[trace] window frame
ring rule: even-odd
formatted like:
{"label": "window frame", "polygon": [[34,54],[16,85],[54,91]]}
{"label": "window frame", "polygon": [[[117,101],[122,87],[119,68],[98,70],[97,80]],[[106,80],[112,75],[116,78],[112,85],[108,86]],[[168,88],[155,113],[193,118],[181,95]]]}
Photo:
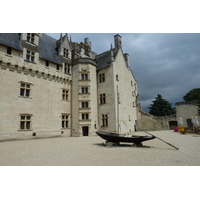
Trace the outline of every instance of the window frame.
{"label": "window frame", "polygon": [[[30,83],[21,81],[20,83],[19,81],[20,85],[20,97],[29,98],[31,97],[32,84]],[[28,94],[27,92],[28,90]],[[30,87],[27,87],[28,86]]]}
{"label": "window frame", "polygon": [[100,75],[99,73],[99,83],[101,83],[105,82],[105,73],[101,73]]}
{"label": "window frame", "polygon": [[101,115],[102,123],[102,127],[108,127],[108,115],[107,114],[103,114]]}
{"label": "window frame", "polygon": [[65,101],[69,101],[69,90],[67,89],[62,89],[62,100]]}
{"label": "window frame", "polygon": [[31,43],[32,44],[36,43],[35,42],[35,34],[33,33],[27,33],[27,42]]}
{"label": "window frame", "polygon": [[104,93],[102,94],[100,94],[99,97],[99,103],[100,105],[105,104],[106,104],[106,94]]}
{"label": "window frame", "polygon": [[[34,115],[30,114],[20,114],[20,125],[19,130],[22,131],[31,131],[32,129],[32,116]],[[22,119],[23,116],[24,119]]]}
{"label": "window frame", "polygon": [[62,113],[61,116],[61,127],[62,129],[66,129],[70,128],[69,118],[70,114],[66,113]]}
{"label": "window frame", "polygon": [[26,54],[26,61],[34,63],[35,57],[35,52],[33,51],[31,51],[27,49]]}

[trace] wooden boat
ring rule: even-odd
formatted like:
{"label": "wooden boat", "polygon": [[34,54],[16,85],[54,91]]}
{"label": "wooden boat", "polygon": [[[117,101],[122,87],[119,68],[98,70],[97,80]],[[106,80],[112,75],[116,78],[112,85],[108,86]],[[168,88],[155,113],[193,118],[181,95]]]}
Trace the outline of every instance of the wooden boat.
{"label": "wooden boat", "polygon": [[130,134],[121,134],[106,132],[100,131],[95,132],[103,139],[109,142],[115,143],[119,144],[120,142],[129,143],[134,143],[134,144],[139,146],[142,145],[142,142],[154,139],[157,137],[153,136],[138,136]]}

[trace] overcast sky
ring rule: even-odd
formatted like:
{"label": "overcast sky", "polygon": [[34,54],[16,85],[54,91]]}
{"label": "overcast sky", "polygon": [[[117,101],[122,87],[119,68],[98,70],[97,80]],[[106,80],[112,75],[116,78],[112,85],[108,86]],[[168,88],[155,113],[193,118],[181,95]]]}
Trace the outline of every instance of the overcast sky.
{"label": "overcast sky", "polygon": [[[122,37],[122,44],[123,52],[129,54],[130,60],[130,65],[133,72],[138,83],[138,90],[140,97],[140,102],[143,110],[148,112],[148,108],[157,95],[160,94],[174,106],[176,102],[183,101],[183,96],[192,89],[200,87],[200,34],[196,33],[129,33],[119,33]],[[111,42],[114,48],[114,35],[117,33],[83,33],[85,34],[77,33],[68,33],[71,37],[73,41],[79,42],[84,41],[84,38],[88,37],[92,43],[92,50],[99,54],[110,49]],[[60,34],[48,34],[57,39],[59,38]]]}

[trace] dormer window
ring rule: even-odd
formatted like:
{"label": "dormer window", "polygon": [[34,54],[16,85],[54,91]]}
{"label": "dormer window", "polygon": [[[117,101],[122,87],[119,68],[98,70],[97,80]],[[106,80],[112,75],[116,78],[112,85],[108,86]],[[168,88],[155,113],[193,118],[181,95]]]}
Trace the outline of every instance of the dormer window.
{"label": "dormer window", "polygon": [[34,38],[35,34],[31,33],[27,33],[27,42],[34,44]]}
{"label": "dormer window", "polygon": [[63,52],[64,57],[68,58],[69,56],[69,50],[64,48],[64,54]]}

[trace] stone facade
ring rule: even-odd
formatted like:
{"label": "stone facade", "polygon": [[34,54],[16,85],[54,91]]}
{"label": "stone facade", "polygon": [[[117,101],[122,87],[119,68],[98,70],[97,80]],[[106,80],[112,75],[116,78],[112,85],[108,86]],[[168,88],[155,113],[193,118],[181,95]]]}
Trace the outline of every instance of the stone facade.
{"label": "stone facade", "polygon": [[122,49],[121,36],[117,35],[114,37],[115,41],[115,47],[103,53],[98,55],[91,50],[91,43],[88,38],[79,44],[68,39],[68,35],[60,36],[60,40],[56,40],[45,34],[27,34],[29,33],[17,34],[0,34],[0,82],[1,86],[0,91],[0,138],[6,139],[27,138],[46,136],[72,136],[95,135],[96,130],[100,130],[124,133],[130,132],[134,132],[136,129],[138,102],[137,83],[129,65],[128,54],[124,54]]}
{"label": "stone facade", "polygon": [[190,129],[195,129],[195,128],[200,126],[200,116],[198,114],[198,107],[195,102],[179,102],[177,103],[176,104],[176,114],[177,120],[179,125],[186,127],[188,127]]}

